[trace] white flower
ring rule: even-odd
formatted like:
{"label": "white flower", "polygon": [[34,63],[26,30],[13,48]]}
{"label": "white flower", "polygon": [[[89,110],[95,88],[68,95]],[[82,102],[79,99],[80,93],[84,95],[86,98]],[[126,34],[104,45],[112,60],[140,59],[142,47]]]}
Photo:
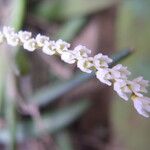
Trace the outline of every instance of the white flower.
{"label": "white flower", "polygon": [[41,47],[43,47],[45,43],[49,41],[49,37],[39,34],[36,36],[36,41],[38,46]]}
{"label": "white flower", "polygon": [[111,86],[112,83],[110,81],[112,78],[109,71],[109,68],[99,68],[97,72],[96,71],[96,76],[101,82],[106,84],[110,86]]}
{"label": "white flower", "polygon": [[80,68],[80,70],[87,73],[91,73],[92,71],[93,64],[92,61],[93,63],[93,58],[91,57],[87,57],[89,58],[83,58],[78,60],[77,65],[78,68]]}
{"label": "white flower", "polygon": [[60,54],[61,54],[65,51],[67,51],[70,46],[70,44],[60,39],[56,41],[55,45],[56,51]]}
{"label": "white flower", "polygon": [[4,40],[4,36],[2,32],[0,32],[0,45]]}
{"label": "white flower", "polygon": [[73,51],[68,51],[70,50],[63,52],[61,56],[61,60],[62,60],[67,63],[71,64],[75,63],[76,59],[75,55],[71,52]]}
{"label": "white flower", "polygon": [[108,64],[112,62],[112,59],[111,59],[107,56],[100,53],[94,56],[94,61],[93,61],[96,68],[98,69],[102,67],[108,67]]}
{"label": "white flower", "polygon": [[30,39],[23,43],[25,44],[23,45],[24,49],[25,49],[29,51],[33,51],[37,48],[37,44],[35,39],[33,38]]}
{"label": "white flower", "polygon": [[116,80],[114,83],[114,89],[120,97],[127,101],[128,99],[128,95],[129,97],[132,93],[132,92],[129,88],[127,84],[127,81],[123,80]]}
{"label": "white flower", "polygon": [[4,26],[3,29],[3,33],[6,38],[9,37],[11,37],[9,36],[15,33],[15,32],[14,28]]}
{"label": "white flower", "polygon": [[142,92],[146,93],[147,91],[146,87],[148,86],[149,81],[143,79],[143,77],[139,77],[131,81],[129,81],[129,83],[130,87],[134,94],[138,96],[138,97],[142,97],[144,96],[140,93]]}
{"label": "white flower", "polygon": [[135,108],[139,114],[145,117],[149,117],[149,114],[148,114],[150,111],[150,98],[146,97],[141,97],[133,96],[132,98],[134,105]]}
{"label": "white flower", "polygon": [[32,35],[32,33],[31,32],[23,31],[19,31],[18,34],[19,37],[21,42],[23,43],[30,39]]}
{"label": "white flower", "polygon": [[117,65],[112,68],[111,69],[110,71],[113,78],[114,79],[126,79],[128,75],[132,74],[127,70],[127,67],[122,66],[124,65],[119,64]]}
{"label": "white flower", "polygon": [[88,54],[91,54],[91,50],[87,49],[85,46],[79,45],[74,48],[73,52],[76,56],[76,57],[78,60],[84,58],[88,57]]}
{"label": "white flower", "polygon": [[19,45],[19,43],[20,41],[17,33],[11,33],[10,35],[6,37],[6,38],[8,45],[15,46]]}
{"label": "white flower", "polygon": [[150,86],[149,85],[149,81],[143,79],[143,77],[139,76],[141,77],[139,77],[131,81],[140,85],[140,91],[146,93],[147,93],[147,91],[146,87]]}
{"label": "white flower", "polygon": [[4,26],[3,29],[3,33],[6,39],[8,44],[12,46],[17,46],[18,45],[20,40],[19,39],[18,34],[14,32],[14,28]]}
{"label": "white flower", "polygon": [[52,55],[56,53],[55,48],[55,42],[53,41],[48,41],[50,42],[46,41],[42,49],[44,53],[48,55]]}

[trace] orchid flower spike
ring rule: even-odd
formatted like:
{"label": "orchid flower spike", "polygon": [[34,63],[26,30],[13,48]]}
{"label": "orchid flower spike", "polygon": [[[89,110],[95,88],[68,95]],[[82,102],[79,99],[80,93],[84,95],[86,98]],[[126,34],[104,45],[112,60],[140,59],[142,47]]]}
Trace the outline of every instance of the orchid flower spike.
{"label": "orchid flower spike", "polygon": [[135,108],[139,114],[145,117],[149,117],[150,107],[150,98],[143,96],[145,95],[142,94],[147,92],[147,88],[149,81],[143,79],[143,77],[139,77],[135,79],[131,80],[128,80],[128,76],[132,73],[128,70],[128,68],[120,64],[118,64],[110,69],[109,65],[113,60],[106,55],[104,55],[100,53],[92,57],[88,55],[92,52],[89,49],[82,45],[80,45],[76,46],[72,51],[70,48],[70,44],[60,39],[56,41],[53,41],[47,36],[39,34],[34,38],[33,36],[32,38],[32,33],[27,31],[23,31],[15,32],[14,28],[4,26],[2,31],[0,31],[0,45],[4,42],[11,46],[23,46],[23,48],[31,52],[32,52],[38,49],[42,50],[42,52],[48,55],[56,55],[54,54],[60,55],[62,61],[67,62],[65,63],[72,64],[77,63],[77,67],[82,71],[88,73],[90,73],[94,71],[98,80],[104,84],[108,85],[109,86],[113,86],[114,90],[121,98],[127,101],[128,101],[130,97],[132,101]]}

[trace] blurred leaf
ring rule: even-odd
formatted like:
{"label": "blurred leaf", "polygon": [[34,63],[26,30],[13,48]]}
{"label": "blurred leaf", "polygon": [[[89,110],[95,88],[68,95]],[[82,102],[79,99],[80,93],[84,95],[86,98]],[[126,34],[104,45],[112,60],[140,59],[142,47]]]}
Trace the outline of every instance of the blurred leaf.
{"label": "blurred leaf", "polygon": [[91,14],[96,12],[99,11],[106,9],[107,9],[107,8],[112,6],[118,2],[118,0],[92,0],[92,2],[89,0],[64,0],[64,5],[62,11],[62,17],[67,18],[71,18],[77,16],[82,16]]}
{"label": "blurred leaf", "polygon": [[43,1],[38,5],[36,9],[36,13],[41,16],[46,18],[47,19],[66,19],[70,18],[79,17],[91,14],[96,12],[99,11],[103,10],[116,4],[120,0],[92,0],[92,2],[89,0],[58,0],[54,1]]}
{"label": "blurred leaf", "polygon": [[[86,111],[90,106],[90,101],[86,100],[82,100],[80,101],[79,101],[59,109],[54,112],[50,113],[51,114],[46,114],[42,116],[42,126],[43,127],[39,128],[31,121],[22,122],[18,124],[17,133],[17,140],[20,142],[24,140],[25,138],[34,137],[38,137],[48,133],[51,134],[63,129],[70,125],[72,123],[85,113]],[[4,129],[0,130],[0,141],[6,143],[8,143],[10,140],[9,133],[8,135],[8,130]],[[24,130],[25,128],[25,132]]]}
{"label": "blurred leaf", "polygon": [[19,70],[22,76],[23,75],[24,75],[28,73],[30,68],[30,64],[28,58],[23,50],[20,48],[20,49],[16,55],[16,60],[15,58],[16,62],[16,66],[17,65]]}
{"label": "blurred leaf", "polygon": [[7,74],[6,82],[5,97],[5,117],[8,129],[9,129],[9,133],[10,141],[8,145],[7,143],[7,149],[10,150],[15,150],[16,148],[16,128],[17,124],[16,113],[16,87],[15,87],[16,85],[12,70],[10,69],[8,73]]}
{"label": "blurred leaf", "polygon": [[[11,150],[15,150],[16,148],[16,126],[17,122],[16,115],[16,105],[15,100],[16,102],[16,96],[14,92],[14,87],[16,84],[14,79],[13,76],[12,66],[15,65],[14,62],[14,55],[17,51],[17,48],[14,48],[13,51],[12,51],[8,52],[7,50],[9,49],[5,47],[6,48],[1,50],[4,51],[0,53],[2,53],[0,60],[1,61],[0,64],[3,64],[2,68],[3,68],[1,73],[0,71],[0,80],[2,80],[2,85],[0,85],[1,86],[0,89],[1,90],[5,92],[5,93],[4,97],[0,97],[0,99],[3,98],[5,98],[4,104],[5,106],[5,117],[8,128],[8,135],[10,139],[8,144],[6,147],[6,149]],[[13,0],[12,3],[9,3],[13,9],[12,10],[11,14],[8,16],[9,20],[9,24],[18,30],[21,27],[23,20],[25,9],[25,0]],[[0,100],[0,104],[2,101],[3,100]],[[8,53],[6,53],[7,51]],[[4,82],[5,80],[5,84]],[[1,91],[0,92],[1,94]]]}
{"label": "blurred leaf", "polygon": [[23,20],[25,15],[26,1],[27,0],[13,0],[12,2],[12,6],[13,10],[11,15],[10,24],[11,25],[17,29],[17,30],[20,29],[20,28],[23,24]]}
{"label": "blurred leaf", "polygon": [[[81,73],[77,75],[72,79],[66,82],[58,83],[59,84],[52,86],[54,87],[48,86],[43,88],[38,91],[32,96],[28,98],[29,101],[35,105],[40,106],[38,107],[46,106],[48,103],[53,102],[53,101],[67,93],[76,87],[80,85],[86,81],[87,81],[95,76],[95,74],[94,72],[90,74],[85,73]],[[122,60],[128,56],[130,53],[131,55],[131,51],[130,49],[126,49],[126,50],[120,52],[112,56],[113,60],[114,60],[111,66],[116,64],[118,61]]]}
{"label": "blurred leaf", "polygon": [[33,104],[41,107],[47,105],[47,103],[53,102],[56,99],[62,96],[81,84],[85,81],[91,78],[92,77],[94,77],[94,73],[89,75],[90,74],[81,73],[83,74],[80,74],[76,75],[73,79],[65,82],[60,83],[60,82],[56,85],[52,86],[54,87],[48,86],[43,88],[38,91],[32,96],[27,99],[30,100],[30,103],[34,103]]}
{"label": "blurred leaf", "polygon": [[50,114],[46,114],[43,118],[42,122],[46,129],[40,130],[37,128],[31,128],[36,136],[40,136],[41,134],[49,132],[49,133],[53,133],[60,130],[69,125],[77,119],[86,112],[86,111],[89,107],[91,103],[87,100],[81,100],[74,103],[59,109],[54,112]]}
{"label": "blurred leaf", "polygon": [[6,53],[4,45],[2,45],[0,51],[0,111],[2,114],[2,106],[4,98],[4,88],[6,79],[6,75],[8,67],[8,65],[7,58],[8,60],[7,55],[7,51]]}
{"label": "blurred leaf", "polygon": [[69,134],[66,130],[62,130],[64,131],[61,131],[55,134],[55,140],[58,146],[58,149],[61,150],[73,150],[73,146],[70,135]]}
{"label": "blurred leaf", "polygon": [[58,32],[56,36],[56,40],[57,39],[59,38],[69,42],[73,40],[73,39],[79,32],[85,24],[86,24],[87,20],[86,18],[76,18],[68,20]]}
{"label": "blurred leaf", "polygon": [[38,6],[37,4],[37,6],[34,11],[35,11],[36,15],[38,15],[46,19],[50,20],[54,19],[53,20],[57,19],[60,14],[62,6],[62,0],[50,0],[52,1],[46,0],[44,0],[40,2]]}

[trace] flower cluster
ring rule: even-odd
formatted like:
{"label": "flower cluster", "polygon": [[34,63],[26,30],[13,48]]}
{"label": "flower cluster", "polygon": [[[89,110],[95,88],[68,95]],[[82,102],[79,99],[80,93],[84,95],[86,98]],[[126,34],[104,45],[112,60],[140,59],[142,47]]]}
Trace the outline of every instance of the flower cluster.
{"label": "flower cluster", "polygon": [[73,50],[70,50],[70,44],[60,39],[56,41],[53,41],[49,39],[49,37],[39,34],[34,38],[32,37],[32,33],[27,31],[19,31],[17,34],[12,27],[3,27],[3,29],[0,33],[0,43],[6,41],[8,45],[15,46],[22,45],[24,49],[25,49],[32,52],[33,51],[37,49],[41,49],[45,54],[49,55],[53,55],[55,54],[60,55],[61,59],[62,60],[67,63],[72,64],[77,63],[77,67],[82,71],[87,73],[91,73],[93,71],[95,72],[97,79],[101,81],[101,82],[110,86],[112,85],[114,89],[121,98],[127,101],[130,97],[133,101],[134,106],[138,113],[144,116],[145,117],[149,117],[148,111],[149,113],[150,111],[150,98],[144,96],[143,93],[145,93],[148,91],[146,89],[148,85],[148,81],[144,80],[143,77],[139,77],[133,80],[128,80],[128,76],[131,74],[126,67],[120,64],[117,65],[111,68],[110,69],[109,65],[113,60],[107,56],[100,53],[94,56],[95,57],[90,57],[91,50],[90,50],[84,46],[80,45],[76,46]]}

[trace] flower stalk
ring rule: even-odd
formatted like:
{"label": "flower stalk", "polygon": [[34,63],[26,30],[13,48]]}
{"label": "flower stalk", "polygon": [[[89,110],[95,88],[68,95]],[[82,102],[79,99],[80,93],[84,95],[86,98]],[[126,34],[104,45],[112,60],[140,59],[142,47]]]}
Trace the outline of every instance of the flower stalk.
{"label": "flower stalk", "polygon": [[97,79],[101,82],[109,86],[113,86],[114,90],[121,98],[127,101],[128,101],[130,97],[132,101],[133,99],[133,104],[135,108],[139,114],[145,117],[149,117],[148,111],[149,113],[150,111],[150,98],[144,96],[143,93],[147,93],[147,88],[149,81],[145,80],[141,76],[136,78],[132,80],[127,79],[131,73],[126,66],[121,65],[123,64],[118,64],[113,67],[109,67],[113,60],[106,55],[104,55],[100,53],[92,57],[88,55],[91,54],[91,50],[82,45],[77,45],[74,49],[70,49],[70,44],[60,39],[56,41],[54,41],[50,40],[48,36],[46,36],[39,34],[34,38],[33,36],[32,38],[32,33],[27,31],[23,31],[15,32],[13,28],[9,27],[3,27],[3,29],[0,33],[0,43],[2,43],[6,41],[8,45],[15,46],[23,46],[23,48],[31,52],[35,51],[36,50],[42,50],[44,54],[51,55],[60,55],[62,61],[67,62],[65,63],[72,64],[77,63],[77,67],[82,71],[87,73],[91,73],[94,72],[96,76]]}

